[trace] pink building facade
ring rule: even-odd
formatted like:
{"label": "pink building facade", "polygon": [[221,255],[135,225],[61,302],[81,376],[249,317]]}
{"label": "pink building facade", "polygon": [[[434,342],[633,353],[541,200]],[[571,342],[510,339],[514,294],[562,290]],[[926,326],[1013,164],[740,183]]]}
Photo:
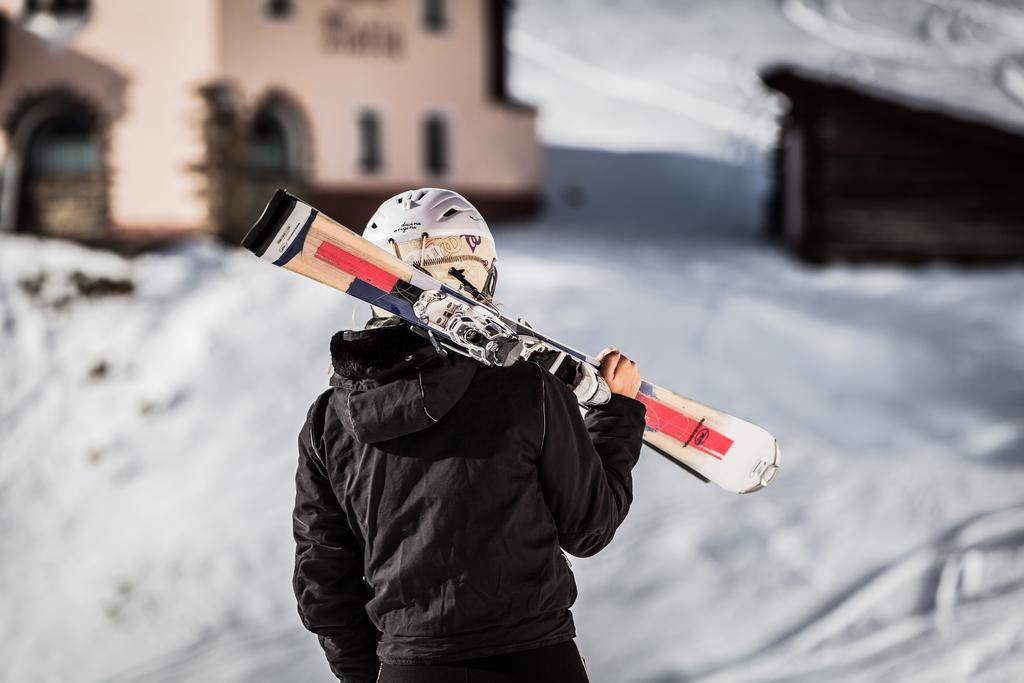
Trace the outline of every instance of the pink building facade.
{"label": "pink building facade", "polygon": [[0,0],[0,230],[62,234],[86,239],[206,231],[234,239],[247,227],[277,185],[289,188],[358,230],[377,203],[398,190],[419,186],[447,186],[463,191],[490,218],[528,214],[538,204],[540,172],[535,110],[512,100],[506,91],[505,31],[508,11],[504,0],[176,0],[172,3],[131,0]]}

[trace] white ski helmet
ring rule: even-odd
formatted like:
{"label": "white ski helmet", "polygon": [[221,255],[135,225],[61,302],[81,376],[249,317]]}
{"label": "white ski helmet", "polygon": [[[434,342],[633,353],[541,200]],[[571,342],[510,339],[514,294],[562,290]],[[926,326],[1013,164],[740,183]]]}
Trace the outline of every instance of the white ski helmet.
{"label": "white ski helmet", "polygon": [[363,233],[364,238],[410,264],[420,268],[436,279],[455,289],[461,289],[471,294],[460,279],[449,272],[453,267],[473,287],[489,299],[493,296],[497,279],[495,244],[488,226],[476,208],[460,194],[451,190],[435,188],[423,188],[400,193],[385,201],[372,216]]}

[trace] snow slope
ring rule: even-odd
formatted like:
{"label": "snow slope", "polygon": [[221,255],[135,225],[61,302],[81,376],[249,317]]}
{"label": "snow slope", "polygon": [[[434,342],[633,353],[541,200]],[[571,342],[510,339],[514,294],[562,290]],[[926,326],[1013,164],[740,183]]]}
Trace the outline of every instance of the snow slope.
{"label": "snow slope", "polygon": [[512,38],[514,90],[524,99],[541,103],[542,130],[548,140],[570,145],[622,149],[673,150],[728,160],[747,159],[746,148],[761,149],[772,141],[773,118],[780,106],[762,87],[756,72],[770,63],[792,63],[828,79],[842,80],[906,103],[1024,132],[1024,3],[1016,0],[647,0],[638,3],[615,0],[519,1]]}
{"label": "snow slope", "polygon": [[[911,671],[927,680],[1010,680],[1022,674],[1024,571],[1022,364],[1023,321],[1008,314],[1024,297],[1024,270],[805,268],[754,241],[633,243],[575,228],[531,225],[501,233],[504,303],[584,349],[614,342],[638,358],[647,377],[769,426],[785,446],[786,468],[769,491],[740,498],[701,484],[649,451],[637,469],[635,506],[613,545],[595,559],[573,562],[580,580],[579,637],[597,681],[903,679]],[[0,587],[6,616],[0,627],[0,680],[117,681],[326,680],[314,640],[298,626],[290,592],[290,510],[295,433],[308,403],[324,384],[330,332],[352,320],[346,299],[236,252],[201,243],[131,261],[61,243],[9,237],[0,241],[3,323],[0,428]],[[135,294],[59,302],[75,271],[134,281]],[[31,297],[18,283],[47,272],[43,291]],[[610,308],[621,318],[613,323],[597,312]]]}

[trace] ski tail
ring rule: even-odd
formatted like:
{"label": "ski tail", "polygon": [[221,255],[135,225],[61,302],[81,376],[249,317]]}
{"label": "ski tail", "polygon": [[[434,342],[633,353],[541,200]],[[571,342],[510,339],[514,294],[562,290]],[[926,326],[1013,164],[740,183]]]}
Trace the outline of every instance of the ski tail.
{"label": "ski tail", "polygon": [[781,451],[774,437],[763,428],[644,381],[637,397],[647,408],[644,442],[654,450],[694,473],[701,479],[712,481],[723,488],[736,493],[750,493],[765,488],[776,475],[781,465]]}
{"label": "ski tail", "polygon": [[258,257],[262,257],[282,226],[287,217],[292,211],[298,199],[282,189],[278,189],[263,211],[259,218],[246,234],[242,241],[242,246]]}
{"label": "ski tail", "polygon": [[310,278],[373,304],[392,295],[399,295],[403,286],[416,283],[419,277],[413,267],[395,258],[344,226],[323,215],[307,203],[283,190],[278,190],[260,217],[243,239],[242,245],[261,259]]}

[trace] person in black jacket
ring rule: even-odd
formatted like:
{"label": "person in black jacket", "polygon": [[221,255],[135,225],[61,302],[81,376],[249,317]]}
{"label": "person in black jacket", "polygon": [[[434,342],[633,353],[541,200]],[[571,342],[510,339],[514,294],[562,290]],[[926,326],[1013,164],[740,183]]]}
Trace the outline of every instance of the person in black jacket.
{"label": "person in black jacket", "polygon": [[[297,545],[294,585],[301,622],[318,637],[333,672],[342,682],[393,681],[587,681],[586,673],[573,641],[575,630],[570,609],[578,594],[564,551],[581,558],[595,554],[608,544],[627,513],[632,497],[631,471],[640,455],[645,408],[635,397],[640,383],[637,365],[612,348],[601,353],[601,374],[612,392],[611,401],[590,409],[584,421],[572,389],[535,363],[520,361],[507,368],[491,367],[455,353],[442,354],[427,339],[396,317],[377,317],[364,330],[339,332],[331,341],[333,372],[329,388],[313,402],[300,435],[293,529]],[[416,214],[423,231],[414,263],[429,262],[429,220]],[[425,201],[400,214],[405,224],[416,209],[448,212],[451,204]]]}

